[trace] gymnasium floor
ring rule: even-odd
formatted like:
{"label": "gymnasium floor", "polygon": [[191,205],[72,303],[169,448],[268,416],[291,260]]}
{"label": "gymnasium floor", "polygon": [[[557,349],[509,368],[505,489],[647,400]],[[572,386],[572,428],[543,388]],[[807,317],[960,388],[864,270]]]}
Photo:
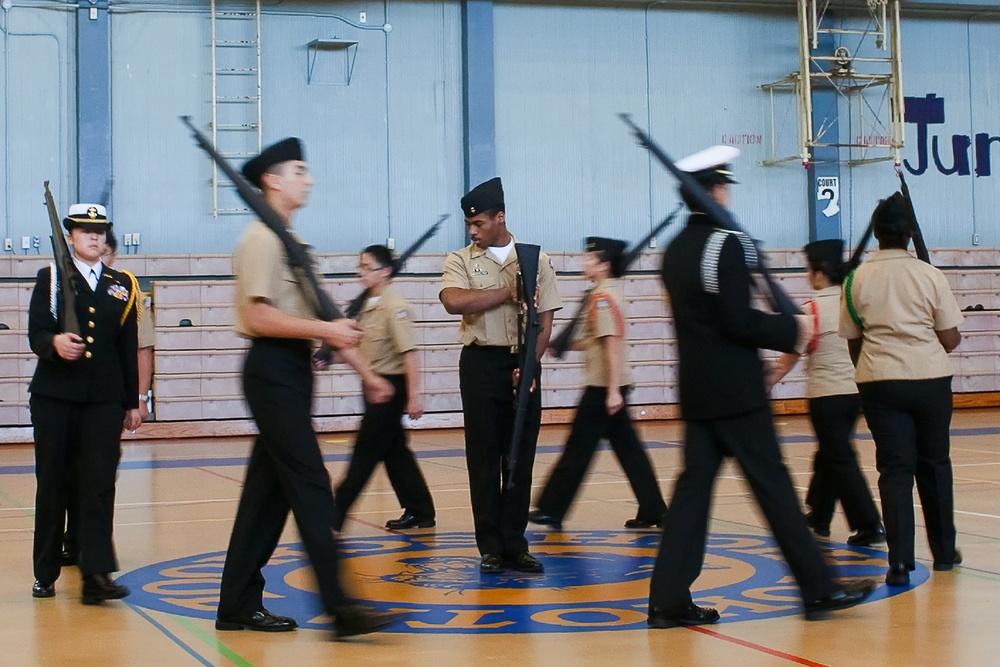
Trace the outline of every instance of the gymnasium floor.
{"label": "gymnasium floor", "polygon": [[[32,600],[31,546],[34,481],[30,446],[0,445],[0,665],[262,665],[362,664],[459,666],[464,665],[727,665],[745,667],[780,665],[1000,665],[1000,412],[956,411],[952,439],[957,525],[965,563],[951,572],[933,572],[918,510],[917,553],[919,564],[909,588],[890,592],[882,585],[869,602],[820,622],[804,622],[795,591],[737,469],[727,465],[717,483],[708,559],[695,591],[695,600],[719,606],[722,622],[701,628],[648,631],[644,624],[649,572],[659,538],[658,532],[625,531],[621,525],[636,512],[632,494],[610,451],[602,451],[561,533],[529,527],[532,550],[547,564],[546,574],[479,578],[460,431],[412,431],[412,439],[439,509],[437,528],[401,534],[381,527],[400,510],[381,470],[363,495],[343,534],[345,577],[356,595],[375,601],[380,608],[404,611],[403,621],[390,632],[346,642],[332,643],[290,520],[277,555],[266,570],[271,610],[294,615],[303,627],[293,633],[215,632],[212,621],[222,563],[238,498],[249,439],[130,442],[125,447],[118,487],[116,533],[122,580],[134,593],[125,601],[92,608],[79,604],[80,575],[73,567],[64,570],[54,599]],[[679,467],[679,422],[647,422],[640,425],[667,500]],[[847,524],[838,513],[827,552],[844,576],[883,576],[884,550],[847,547]],[[800,493],[804,493],[814,442],[806,419],[797,416],[778,421],[786,460]],[[540,437],[534,480],[541,485],[565,435],[566,427],[545,427]],[[352,434],[322,436],[330,473],[337,481],[345,468]],[[858,441],[864,470],[874,486],[873,443],[863,430]]]}

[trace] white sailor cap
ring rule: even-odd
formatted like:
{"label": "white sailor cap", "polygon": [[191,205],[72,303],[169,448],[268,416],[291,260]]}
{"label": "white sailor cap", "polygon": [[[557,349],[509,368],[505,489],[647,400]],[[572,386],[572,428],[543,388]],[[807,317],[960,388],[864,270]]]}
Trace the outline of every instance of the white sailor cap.
{"label": "white sailor cap", "polygon": [[730,183],[738,183],[732,177],[731,163],[740,155],[740,150],[734,146],[728,145],[715,145],[678,160],[675,164],[679,169],[690,173],[700,182],[705,185],[712,185]]}
{"label": "white sailor cap", "polygon": [[111,223],[107,218],[107,212],[105,206],[97,204],[83,203],[77,203],[70,206],[67,217],[63,221],[63,225],[67,231],[71,231],[73,228],[78,227],[99,232],[110,228]]}

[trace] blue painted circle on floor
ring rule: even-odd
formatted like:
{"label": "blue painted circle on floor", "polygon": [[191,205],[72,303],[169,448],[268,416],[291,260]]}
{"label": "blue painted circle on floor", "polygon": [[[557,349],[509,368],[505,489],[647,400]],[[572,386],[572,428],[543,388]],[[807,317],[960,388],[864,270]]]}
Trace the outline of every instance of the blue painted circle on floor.
{"label": "blue painted circle on floor", "polygon": [[[498,574],[481,575],[474,535],[466,532],[391,534],[374,537],[347,537],[341,540],[343,579],[350,592],[378,609],[403,614],[391,631],[431,633],[519,633],[626,630],[646,628],[649,581],[660,541],[660,532],[608,531],[528,532],[532,552],[546,565],[544,574],[527,574],[508,569]],[[801,614],[798,589],[773,538],[751,535],[713,534],[708,539],[705,566],[691,593],[698,604],[719,608],[724,623]],[[133,590],[128,602],[151,610],[214,620],[225,553],[218,551],[155,564],[125,574],[118,579]],[[311,567],[301,544],[281,545],[263,571],[266,582],[264,604],[272,613],[295,617],[303,628],[328,629],[330,620],[323,614]],[[833,543],[821,543],[826,558],[836,564],[837,576],[847,578],[870,577],[881,583],[887,568],[884,551]],[[930,573],[920,564],[911,575],[911,587],[925,583]],[[884,598],[909,589],[880,586],[869,600]]]}

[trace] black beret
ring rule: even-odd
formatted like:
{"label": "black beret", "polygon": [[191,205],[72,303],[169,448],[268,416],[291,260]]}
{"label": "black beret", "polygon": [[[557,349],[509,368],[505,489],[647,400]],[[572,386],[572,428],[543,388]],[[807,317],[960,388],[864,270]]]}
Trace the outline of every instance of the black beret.
{"label": "black beret", "polygon": [[585,240],[585,247],[587,252],[600,252],[604,260],[613,263],[623,255],[627,245],[624,241],[614,239],[599,237],[587,237]]}
{"label": "black beret", "polygon": [[257,156],[246,162],[242,168],[242,173],[251,183],[260,188],[263,174],[272,167],[283,162],[295,160],[299,161],[304,160],[304,153],[300,139],[293,137],[288,137],[266,148]]}
{"label": "black beret", "polygon": [[483,212],[498,208],[504,205],[504,195],[500,178],[496,177],[476,186],[461,199],[461,207],[466,218],[471,218]]}
{"label": "black beret", "polygon": [[873,228],[877,235],[884,234],[895,236],[911,233],[912,223],[910,209],[905,197],[898,191],[887,198],[880,201],[872,215]]}
{"label": "black beret", "polygon": [[826,239],[809,243],[804,248],[807,258],[810,263],[817,263],[826,262],[835,267],[840,265],[843,261],[843,256],[844,242],[840,239]]}
{"label": "black beret", "polygon": [[70,206],[67,217],[63,221],[64,228],[69,231],[75,228],[79,228],[89,232],[93,231],[99,233],[109,231],[112,224],[107,218],[106,208],[98,204],[77,203]]}

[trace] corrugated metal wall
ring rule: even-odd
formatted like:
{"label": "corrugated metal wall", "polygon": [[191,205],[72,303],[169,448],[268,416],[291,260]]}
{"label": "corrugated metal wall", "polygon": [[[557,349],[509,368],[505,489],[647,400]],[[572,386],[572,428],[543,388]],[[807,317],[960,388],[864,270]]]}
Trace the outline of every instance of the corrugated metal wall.
{"label": "corrugated metal wall", "polygon": [[[495,6],[497,172],[504,178],[511,230],[555,250],[580,248],[580,237],[594,232],[634,239],[672,208],[677,199],[673,180],[636,145],[615,113],[630,112],[675,158],[712,143],[733,142],[743,150],[733,204],[737,217],[768,247],[797,247],[807,241],[806,175],[800,165],[759,166],[770,153],[769,97],[757,88],[798,68],[795,13],[748,8],[740,13],[694,11],[669,5],[594,7],[499,4]],[[322,251],[348,251],[392,236],[402,248],[443,212],[453,213],[450,228],[431,241],[427,250],[453,249],[465,241],[457,204],[463,188],[461,5],[452,2],[300,2],[264,6],[263,33],[264,142],[294,134],[304,138],[316,183],[313,198],[296,223],[305,238]],[[206,130],[210,116],[210,59],[207,2],[143,0],[112,5],[112,112],[115,219],[119,232],[141,231],[145,253],[229,252],[246,217],[211,217],[210,164],[176,119],[188,113]],[[939,169],[929,148],[927,170],[908,178],[930,246],[969,246],[975,233],[983,246],[1000,246],[995,218],[998,174],[975,174],[976,162],[1000,169],[1000,120],[992,93],[1000,81],[997,65],[1000,23],[985,15],[981,19],[905,18],[903,25],[904,90],[907,96],[944,98],[946,121],[928,127],[930,138],[938,136]],[[75,190],[75,13],[17,6],[2,15],[4,98],[2,105],[4,187],[0,193],[6,236],[39,235],[45,224],[40,202],[41,180],[51,178],[61,209]],[[890,162],[842,170],[843,235],[856,238],[875,202],[897,185]],[[332,85],[322,76],[307,82],[307,42],[335,37],[359,42],[351,85]],[[784,155],[794,151],[795,117],[789,98],[780,100],[776,121]],[[941,173],[955,167],[953,135],[970,144],[964,158],[973,173]],[[916,124],[906,124],[906,160],[917,166]],[[365,10],[369,27],[391,22],[393,31],[359,30],[336,17],[355,22]],[[844,114],[839,130],[847,136],[859,131],[854,116]],[[985,134],[992,162],[976,151],[976,134]],[[332,54],[320,53],[316,67],[337,67]]]}
{"label": "corrugated metal wall", "polygon": [[11,238],[20,255],[22,236],[39,237],[38,253],[51,254],[49,225],[43,205],[43,181],[48,180],[55,199],[61,207],[67,207],[76,190],[75,77],[75,13],[58,9],[30,9],[16,6],[0,13],[0,86],[0,213],[3,217],[4,238]]}

